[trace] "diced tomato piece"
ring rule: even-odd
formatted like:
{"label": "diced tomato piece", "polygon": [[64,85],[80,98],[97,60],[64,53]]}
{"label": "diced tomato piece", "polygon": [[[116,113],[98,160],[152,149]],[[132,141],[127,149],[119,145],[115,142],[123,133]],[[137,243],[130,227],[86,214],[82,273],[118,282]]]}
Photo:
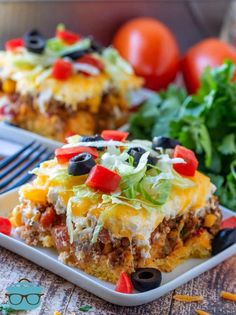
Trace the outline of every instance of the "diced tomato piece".
{"label": "diced tomato piece", "polygon": [[44,228],[47,228],[53,224],[56,218],[56,214],[55,210],[51,207],[49,209],[48,207],[46,211],[42,213],[40,220],[40,222]]}
{"label": "diced tomato piece", "polygon": [[12,39],[6,42],[5,45],[5,49],[9,51],[14,51],[18,48],[20,47],[24,47],[24,42],[22,38],[15,38],[17,39]]}
{"label": "diced tomato piece", "polygon": [[104,69],[104,65],[103,64],[99,59],[92,56],[92,55],[87,54],[83,56],[78,59],[77,62],[91,65],[95,67],[101,71]]}
{"label": "diced tomato piece", "polygon": [[85,153],[90,153],[94,159],[97,159],[98,157],[98,151],[94,148],[82,146],[77,146],[79,147],[71,147],[63,148],[59,148],[55,150],[55,155],[59,163],[65,163],[71,159],[73,157],[81,153],[87,152]]}
{"label": "diced tomato piece", "polygon": [[236,216],[232,216],[226,219],[221,222],[221,229],[230,228],[236,228]]}
{"label": "diced tomato piece", "polygon": [[10,220],[4,217],[0,217],[0,233],[2,233],[8,236],[10,236],[12,227]]}
{"label": "diced tomato piece", "polygon": [[72,66],[70,62],[62,59],[58,59],[54,64],[52,68],[52,77],[58,80],[64,81],[68,79],[71,76],[72,72]]}
{"label": "diced tomato piece", "polygon": [[182,146],[178,145],[175,148],[173,156],[175,157],[173,158],[181,158],[187,163],[177,163],[173,165],[174,170],[181,175],[186,176],[194,176],[196,169],[197,171],[198,165],[198,161],[193,151],[190,150]]}
{"label": "diced tomato piece", "polygon": [[60,39],[66,43],[66,44],[70,45],[74,44],[79,41],[80,41],[81,37],[77,34],[73,32],[66,30],[58,30],[56,33],[56,37]]}
{"label": "diced tomato piece", "polygon": [[132,283],[130,279],[126,273],[125,272],[121,272],[120,277],[116,285],[115,291],[122,293],[131,294],[133,292],[133,288]]}
{"label": "diced tomato piece", "polygon": [[69,245],[70,247],[68,231],[66,226],[58,225],[57,225],[52,228],[52,234],[53,240],[57,249],[57,250],[62,251],[68,249]]}
{"label": "diced tomato piece", "polygon": [[117,130],[103,130],[101,134],[102,138],[104,138],[106,140],[123,141],[125,141],[127,138],[129,134],[128,132],[125,132]]}
{"label": "diced tomato piece", "polygon": [[108,193],[115,191],[119,185],[121,178],[118,174],[98,164],[92,168],[86,181],[86,185],[92,188],[101,190],[102,191]]}

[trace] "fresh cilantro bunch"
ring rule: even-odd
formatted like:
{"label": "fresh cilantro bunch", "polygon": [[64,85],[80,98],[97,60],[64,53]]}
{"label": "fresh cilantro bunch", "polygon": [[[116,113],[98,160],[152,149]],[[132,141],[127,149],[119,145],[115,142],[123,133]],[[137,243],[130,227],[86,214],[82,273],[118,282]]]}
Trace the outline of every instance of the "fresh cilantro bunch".
{"label": "fresh cilantro bunch", "polygon": [[154,136],[163,135],[178,139],[182,145],[187,147],[193,150],[197,153],[200,165],[200,170],[210,176],[213,182],[217,187],[217,193],[220,197],[221,203],[230,208],[236,210],[236,105],[236,82],[232,81],[235,71],[235,67],[229,60],[221,66],[213,69],[206,68],[201,79],[201,86],[195,95],[187,96],[185,90],[172,85],[167,90],[154,95],[144,103],[140,110],[131,117],[130,122],[130,130],[132,135],[137,138],[145,138],[150,139]]}
{"label": "fresh cilantro bunch", "polygon": [[130,129],[131,133],[134,138],[143,139],[149,139],[151,140],[153,136],[158,135],[169,135],[170,131],[169,124],[172,120],[173,122],[179,114],[181,106],[187,95],[184,89],[179,89],[174,85],[170,85],[166,91],[162,91],[158,94],[154,92],[151,97],[141,106],[138,112],[133,114],[130,119]]}

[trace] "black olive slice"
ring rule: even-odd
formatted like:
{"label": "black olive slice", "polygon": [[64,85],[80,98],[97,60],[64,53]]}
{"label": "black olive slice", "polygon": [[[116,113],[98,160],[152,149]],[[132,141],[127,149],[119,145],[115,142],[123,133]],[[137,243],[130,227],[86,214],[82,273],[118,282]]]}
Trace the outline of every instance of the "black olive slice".
{"label": "black olive slice", "polygon": [[158,161],[158,158],[154,156],[150,155],[148,157],[148,164],[152,165],[156,165]]}
{"label": "black olive slice", "polygon": [[91,42],[90,47],[82,50],[79,50],[64,54],[63,57],[67,57],[73,60],[76,60],[82,57],[87,54],[93,53],[95,52],[101,54],[104,48],[101,44],[96,41],[91,37]]}
{"label": "black olive slice", "polygon": [[[100,141],[104,141],[104,137],[103,139],[100,135],[97,134],[93,136],[82,136],[80,140],[82,142],[91,142]],[[96,149],[100,151],[104,149],[104,147],[96,147]]]}
{"label": "black olive slice", "polygon": [[86,174],[88,174],[92,168],[96,165],[96,163],[92,157],[91,154],[87,153],[81,153],[77,155],[69,160],[68,169],[68,173],[69,175],[78,176]]}
{"label": "black olive slice", "polygon": [[233,229],[227,228],[219,231],[215,236],[212,242],[212,254],[213,256],[219,253],[235,243],[236,243],[236,228]]}
{"label": "black olive slice", "polygon": [[[133,147],[135,148],[131,148],[126,152],[131,156],[134,158],[133,164],[135,168],[138,164],[141,157],[146,151],[146,150],[140,147]],[[155,165],[157,162],[158,160],[159,159],[153,156],[149,155],[148,158],[148,164]]]}
{"label": "black olive slice", "polygon": [[174,149],[177,145],[181,144],[176,139],[168,138],[169,137],[157,136],[159,137],[154,137],[152,141],[152,147],[154,150],[158,147],[160,147],[164,149]]}
{"label": "black olive slice", "polygon": [[63,57],[67,57],[73,60],[76,60],[82,57],[90,52],[90,50],[89,49],[85,49],[83,50],[79,50],[72,52],[63,54],[62,58]]}
{"label": "black olive slice", "polygon": [[42,34],[37,30],[32,30],[24,35],[23,39],[24,39],[25,46],[27,49],[29,51],[33,53],[40,54],[44,51],[45,47],[46,41]]}
{"label": "black olive slice", "polygon": [[81,138],[81,142],[91,142],[100,141],[104,141],[104,137],[103,139],[100,135],[97,134],[93,136],[82,136]]}
{"label": "black olive slice", "polygon": [[156,288],[160,286],[162,280],[162,276],[161,272],[157,269],[153,268],[140,268],[135,271],[135,272],[131,274],[131,280],[133,285],[135,289],[141,292],[143,292],[151,290]]}
{"label": "black olive slice", "polygon": [[24,37],[27,36],[31,37],[32,36],[36,36],[43,37],[42,33],[38,30],[36,29],[34,29],[30,31],[25,34]]}
{"label": "black olive slice", "polygon": [[129,155],[133,157],[133,164],[135,168],[137,166],[142,155],[146,152],[145,149],[144,149],[140,147],[132,147],[134,148],[130,148],[127,152]]}
{"label": "black olive slice", "polygon": [[90,51],[93,52],[101,53],[103,50],[104,48],[105,47],[98,42],[94,40],[96,39],[91,38],[91,42]]}

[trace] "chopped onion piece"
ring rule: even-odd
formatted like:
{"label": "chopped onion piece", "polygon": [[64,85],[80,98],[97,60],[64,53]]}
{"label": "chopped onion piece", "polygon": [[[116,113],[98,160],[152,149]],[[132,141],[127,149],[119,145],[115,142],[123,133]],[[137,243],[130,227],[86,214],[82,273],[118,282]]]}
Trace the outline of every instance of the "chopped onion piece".
{"label": "chopped onion piece", "polygon": [[87,73],[91,75],[98,75],[100,73],[99,69],[89,64],[83,63],[81,63],[78,62],[73,64],[73,67],[75,71],[81,71]]}
{"label": "chopped onion piece", "polygon": [[52,95],[52,91],[49,89],[45,89],[47,90],[42,91],[39,95],[38,99],[37,99],[40,112],[43,113],[45,112],[45,106],[47,102],[51,99]]}

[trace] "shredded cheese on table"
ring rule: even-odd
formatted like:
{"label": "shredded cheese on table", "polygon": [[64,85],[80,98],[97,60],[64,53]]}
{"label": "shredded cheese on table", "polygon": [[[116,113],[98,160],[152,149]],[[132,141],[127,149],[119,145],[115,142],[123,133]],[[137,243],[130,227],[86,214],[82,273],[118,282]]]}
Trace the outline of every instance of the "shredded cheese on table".
{"label": "shredded cheese on table", "polygon": [[211,314],[202,310],[195,310],[196,314],[201,315],[209,315]]}
{"label": "shredded cheese on table", "polygon": [[229,292],[223,291],[221,291],[220,296],[224,299],[226,299],[232,301],[236,301],[236,294],[234,294]]}
{"label": "shredded cheese on table", "polygon": [[174,295],[173,298],[174,300],[182,302],[198,302],[203,301],[203,296],[197,296],[181,295]]}

